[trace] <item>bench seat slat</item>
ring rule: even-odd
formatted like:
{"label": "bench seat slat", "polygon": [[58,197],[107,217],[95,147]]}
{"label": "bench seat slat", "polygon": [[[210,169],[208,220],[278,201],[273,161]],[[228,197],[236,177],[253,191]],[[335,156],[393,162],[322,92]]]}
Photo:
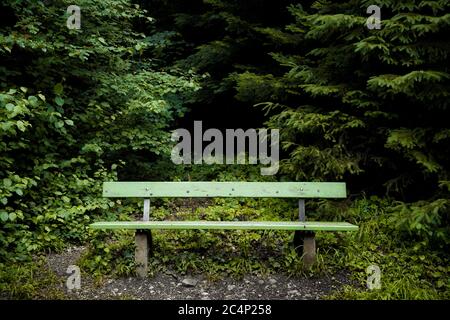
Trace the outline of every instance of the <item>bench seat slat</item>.
{"label": "bench seat slat", "polygon": [[103,197],[139,197],[144,198],[167,197],[244,197],[263,198],[267,197],[284,198],[346,198],[346,185],[342,182],[104,182],[103,187]]}
{"label": "bench seat slat", "polygon": [[317,222],[313,221],[303,222],[293,222],[287,221],[283,222],[277,221],[115,221],[109,222],[97,222],[90,225],[91,228],[96,229],[131,229],[135,230],[140,229],[224,229],[247,230],[262,230],[266,229],[279,230],[300,230],[323,231],[354,231],[358,230],[358,226],[345,222]]}

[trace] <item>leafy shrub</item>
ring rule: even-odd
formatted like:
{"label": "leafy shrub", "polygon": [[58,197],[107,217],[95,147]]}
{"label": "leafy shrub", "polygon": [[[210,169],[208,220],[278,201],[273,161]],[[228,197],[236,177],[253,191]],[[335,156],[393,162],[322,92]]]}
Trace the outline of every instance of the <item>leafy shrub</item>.
{"label": "leafy shrub", "polygon": [[72,3],[68,1],[17,1],[2,1],[2,10],[9,16],[0,22],[0,124],[0,262],[30,260],[31,254],[45,248],[57,250],[68,243],[80,243],[88,238],[87,226],[94,216],[102,215],[113,206],[115,202],[100,198],[102,181],[116,180],[119,175],[129,175],[134,161],[148,162],[149,158],[168,153],[170,135],[167,129],[171,122],[185,111],[184,102],[197,88],[193,74],[156,69],[151,63],[152,42],[135,27],[139,23],[142,27],[152,20],[142,9],[126,0],[90,1],[77,1],[82,11],[82,26],[80,30],[69,30],[66,26],[66,8]]}

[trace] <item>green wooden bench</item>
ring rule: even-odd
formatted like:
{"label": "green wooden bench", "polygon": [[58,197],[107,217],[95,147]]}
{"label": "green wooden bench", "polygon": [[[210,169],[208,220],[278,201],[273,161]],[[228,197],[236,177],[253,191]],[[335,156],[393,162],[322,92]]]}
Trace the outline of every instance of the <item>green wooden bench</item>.
{"label": "green wooden bench", "polygon": [[[144,199],[143,221],[121,221],[95,222],[89,226],[95,229],[131,229],[136,230],[135,240],[136,244],[135,258],[138,276],[146,277],[148,269],[148,257],[151,250],[151,229],[215,229],[260,230],[270,229],[277,230],[288,230],[295,231],[294,240],[296,247],[302,249],[304,266],[309,267],[314,263],[316,251],[315,238],[315,231],[357,231],[358,226],[345,222],[328,222],[306,221],[305,206],[304,198],[346,198],[346,188],[345,183],[333,182],[104,182],[103,187],[103,196],[112,198],[121,197],[135,197]],[[298,221],[150,221],[150,198],[162,198],[165,197],[241,197],[264,198],[299,198],[299,210]]]}

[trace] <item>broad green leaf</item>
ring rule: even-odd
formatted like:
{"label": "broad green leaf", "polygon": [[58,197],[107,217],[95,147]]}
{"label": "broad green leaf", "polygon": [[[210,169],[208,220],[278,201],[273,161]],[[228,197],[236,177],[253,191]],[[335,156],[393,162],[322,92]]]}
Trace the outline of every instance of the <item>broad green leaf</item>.
{"label": "broad green leaf", "polygon": [[55,99],[55,101],[58,106],[62,106],[64,103],[64,99],[59,96],[58,95]]}
{"label": "broad green leaf", "polygon": [[36,105],[38,101],[38,99],[34,96],[30,96],[29,95],[28,100],[32,106],[36,106]]}
{"label": "broad green leaf", "polygon": [[3,181],[3,185],[7,188],[11,187],[12,183],[12,181],[8,178],[4,178]]}
{"label": "broad green leaf", "polygon": [[9,216],[7,212],[6,211],[2,211],[0,214],[0,219],[5,222],[6,221],[8,220]]}
{"label": "broad green leaf", "polygon": [[5,106],[8,111],[12,112],[14,110],[15,106],[15,105],[11,103],[7,103],[9,104],[5,104],[7,105]]}
{"label": "broad green leaf", "polygon": [[16,124],[19,130],[23,132],[26,130],[26,127],[24,122],[20,120],[16,122]]}

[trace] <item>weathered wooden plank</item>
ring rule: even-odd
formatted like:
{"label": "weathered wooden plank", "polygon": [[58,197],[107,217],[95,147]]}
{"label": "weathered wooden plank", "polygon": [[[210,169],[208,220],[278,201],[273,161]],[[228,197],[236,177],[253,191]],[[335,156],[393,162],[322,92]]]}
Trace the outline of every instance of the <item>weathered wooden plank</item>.
{"label": "weathered wooden plank", "polygon": [[103,187],[103,197],[142,197],[146,198],[163,197],[253,197],[257,198],[266,197],[289,198],[346,198],[346,187],[345,183],[339,182],[104,182]]}
{"label": "weathered wooden plank", "polygon": [[305,222],[294,222],[286,221],[282,222],[276,221],[115,221],[113,222],[97,222],[90,225],[91,228],[96,229],[133,229],[137,230],[142,229],[211,229],[262,230],[266,229],[279,230],[303,230],[326,231],[354,231],[358,230],[358,226],[345,222],[315,222],[311,221]]}

